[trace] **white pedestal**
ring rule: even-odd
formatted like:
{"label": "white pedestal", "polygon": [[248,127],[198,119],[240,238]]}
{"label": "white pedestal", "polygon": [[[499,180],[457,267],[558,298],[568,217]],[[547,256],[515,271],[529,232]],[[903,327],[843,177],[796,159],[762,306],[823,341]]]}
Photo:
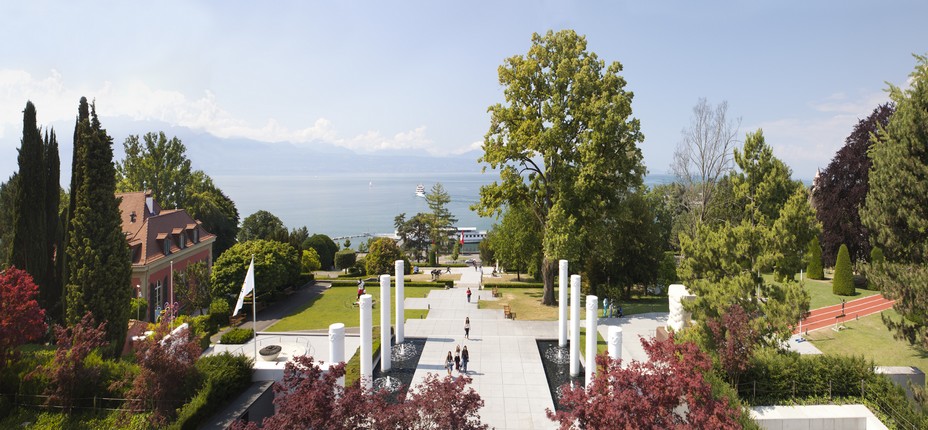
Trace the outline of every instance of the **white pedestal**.
{"label": "white pedestal", "polygon": [[405,298],[404,293],[404,260],[395,260],[396,286],[396,306],[395,326],[396,336],[396,344],[404,343],[404,333],[405,315],[404,302]]}
{"label": "white pedestal", "polygon": [[558,304],[559,308],[559,326],[558,324],[559,341],[558,345],[563,348],[567,346],[568,308],[568,260],[559,260],[559,300]]}
{"label": "white pedestal", "polygon": [[381,319],[380,323],[381,327],[381,358],[380,362],[381,366],[381,373],[387,373],[391,368],[391,306],[390,275],[385,274],[380,276],[380,287]]}
{"label": "white pedestal", "polygon": [[586,360],[585,375],[585,381],[586,387],[589,387],[595,374],[596,364],[595,360],[597,353],[597,345],[598,335],[597,331],[598,319],[598,297],[594,295],[588,295],[586,298],[586,347],[585,356]]}
{"label": "white pedestal", "polygon": [[580,333],[580,322],[579,318],[580,314],[579,304],[581,279],[580,275],[572,275],[570,278],[570,308],[571,322],[570,357],[570,376],[573,377],[579,376],[579,355],[580,347],[579,343]]}
{"label": "white pedestal", "polygon": [[373,365],[372,358],[372,297],[369,293],[361,296],[359,303],[360,311],[360,330],[361,332],[360,357],[361,384],[368,389],[372,388],[372,369]]}
{"label": "white pedestal", "polygon": [[[343,323],[334,323],[329,326],[329,364],[334,365],[345,361],[345,327]],[[341,376],[337,382],[344,388],[344,376]]]}

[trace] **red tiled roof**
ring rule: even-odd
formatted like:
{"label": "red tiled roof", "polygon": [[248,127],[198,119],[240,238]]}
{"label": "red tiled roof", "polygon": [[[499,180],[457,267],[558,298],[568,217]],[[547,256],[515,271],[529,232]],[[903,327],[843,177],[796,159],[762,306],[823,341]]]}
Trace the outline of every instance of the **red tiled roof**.
{"label": "red tiled roof", "polygon": [[[165,257],[163,241],[173,235],[180,235],[185,231],[191,232],[185,235],[185,248],[195,245],[192,232],[195,228],[199,233],[199,243],[216,237],[212,234],[207,232],[200,222],[195,220],[182,209],[162,210],[160,206],[156,201],[152,201],[152,211],[149,211],[146,201],[146,197],[150,196],[150,192],[120,193],[116,196],[121,198],[120,209],[122,213],[122,228],[130,245],[140,245],[141,251],[132,265],[144,265]],[[171,253],[179,251],[178,238],[171,238]],[[132,221],[132,213],[135,213],[135,222]]]}

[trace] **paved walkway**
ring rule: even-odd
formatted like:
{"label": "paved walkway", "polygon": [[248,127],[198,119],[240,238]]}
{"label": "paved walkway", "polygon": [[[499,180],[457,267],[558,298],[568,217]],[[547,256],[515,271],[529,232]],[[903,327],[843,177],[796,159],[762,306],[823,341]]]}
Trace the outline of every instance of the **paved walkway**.
{"label": "paved walkway", "polygon": [[[483,422],[498,429],[557,429],[556,423],[547,419],[545,410],[554,408],[535,339],[558,339],[558,321],[525,321],[505,319],[501,310],[477,309],[477,300],[494,300],[490,290],[477,290],[481,274],[468,268],[453,270],[463,276],[454,289],[432,291],[426,299],[406,299],[407,309],[416,307],[432,309],[425,320],[407,320],[405,331],[406,336],[428,338],[412,383],[413,386],[421,383],[429,372],[445,376],[444,362],[448,351],[454,351],[456,346],[467,346],[471,357],[468,374],[472,379],[472,386],[486,403],[479,413]],[[623,360],[646,358],[637,335],[652,336],[658,325],[666,325],[666,314],[649,314],[622,318],[600,319],[598,329],[605,339],[609,324],[623,326]],[[471,324],[470,340],[464,338],[464,320],[470,316]],[[470,304],[466,299],[466,289],[470,285],[473,294]]]}

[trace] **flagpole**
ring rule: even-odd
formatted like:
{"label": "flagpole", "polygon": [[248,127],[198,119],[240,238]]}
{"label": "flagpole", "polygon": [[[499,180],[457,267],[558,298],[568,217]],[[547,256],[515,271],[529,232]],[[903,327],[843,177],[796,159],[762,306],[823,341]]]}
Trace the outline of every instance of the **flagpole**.
{"label": "flagpole", "polygon": [[[256,301],[257,297],[256,290],[256,285],[254,285],[252,293],[253,295],[253,322],[254,344],[254,358],[257,363],[258,357],[258,347],[257,349],[258,342],[257,338],[258,334],[256,328]],[[254,255],[252,255],[252,259],[251,263],[253,267]]]}
{"label": "flagpole", "polygon": [[174,327],[174,317],[175,311],[174,306],[175,308],[173,285],[173,259],[170,262],[170,288],[169,293],[170,293],[171,325],[172,331]]}

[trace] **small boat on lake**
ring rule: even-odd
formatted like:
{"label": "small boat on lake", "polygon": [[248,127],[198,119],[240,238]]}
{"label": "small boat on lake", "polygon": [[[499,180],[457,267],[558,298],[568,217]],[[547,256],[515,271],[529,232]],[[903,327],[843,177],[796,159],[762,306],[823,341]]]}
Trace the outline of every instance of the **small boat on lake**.
{"label": "small boat on lake", "polygon": [[415,195],[418,197],[422,197],[423,199],[426,195],[424,186],[420,183],[416,188]]}

